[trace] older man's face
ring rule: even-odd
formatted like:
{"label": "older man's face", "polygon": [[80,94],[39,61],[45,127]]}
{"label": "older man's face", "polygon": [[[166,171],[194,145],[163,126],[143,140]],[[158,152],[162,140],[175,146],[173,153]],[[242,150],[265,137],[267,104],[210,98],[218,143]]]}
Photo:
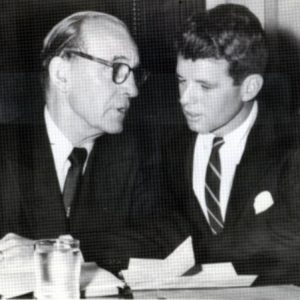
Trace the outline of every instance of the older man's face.
{"label": "older man's face", "polygon": [[[138,92],[132,72],[124,83],[120,84],[114,83],[112,79],[113,68],[79,57],[75,57],[71,62],[71,86],[69,92],[69,105],[74,114],[74,118],[79,118],[82,127],[80,131],[85,130],[90,134],[117,133],[122,131],[124,118],[130,106],[130,98],[136,97]],[[86,24],[82,30],[82,34],[84,38],[84,52],[93,56],[112,62],[122,62],[127,64],[132,68],[137,66],[139,62],[138,52],[136,46],[126,31],[120,26],[107,25],[107,29],[94,22],[90,24]]]}

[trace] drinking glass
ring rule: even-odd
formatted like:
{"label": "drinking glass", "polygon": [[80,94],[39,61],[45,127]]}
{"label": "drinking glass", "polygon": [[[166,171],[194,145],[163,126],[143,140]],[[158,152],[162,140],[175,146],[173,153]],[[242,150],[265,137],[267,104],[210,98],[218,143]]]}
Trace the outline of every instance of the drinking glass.
{"label": "drinking glass", "polygon": [[45,239],[36,241],[34,249],[35,288],[34,294],[37,299],[79,299],[80,296],[79,287],[81,264],[81,255],[79,247],[79,241],[75,239],[66,239],[61,238],[57,239]]}

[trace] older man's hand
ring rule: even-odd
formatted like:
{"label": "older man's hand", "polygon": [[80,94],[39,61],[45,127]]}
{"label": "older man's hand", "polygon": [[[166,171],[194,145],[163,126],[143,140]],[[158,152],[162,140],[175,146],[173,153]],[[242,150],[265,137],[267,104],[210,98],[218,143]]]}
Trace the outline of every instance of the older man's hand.
{"label": "older man's hand", "polygon": [[3,237],[0,241],[0,266],[1,272],[12,272],[33,271],[33,258],[34,242],[36,241],[25,238],[13,233],[9,233]]}

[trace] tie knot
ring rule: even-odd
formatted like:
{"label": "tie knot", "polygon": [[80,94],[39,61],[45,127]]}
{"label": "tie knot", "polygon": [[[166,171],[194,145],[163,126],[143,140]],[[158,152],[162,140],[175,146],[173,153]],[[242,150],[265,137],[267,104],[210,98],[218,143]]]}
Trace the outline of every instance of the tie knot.
{"label": "tie knot", "polygon": [[68,158],[73,166],[83,166],[87,157],[87,150],[84,148],[73,148],[72,152],[71,153]]}
{"label": "tie knot", "polygon": [[223,137],[214,137],[212,145],[212,149],[214,150],[218,150],[224,143],[224,141]]}

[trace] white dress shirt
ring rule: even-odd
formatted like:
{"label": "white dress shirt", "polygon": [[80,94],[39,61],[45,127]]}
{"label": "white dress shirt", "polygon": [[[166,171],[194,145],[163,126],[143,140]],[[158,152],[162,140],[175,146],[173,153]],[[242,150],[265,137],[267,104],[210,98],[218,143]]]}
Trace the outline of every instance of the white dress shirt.
{"label": "white dress shirt", "polygon": [[[57,176],[61,192],[63,192],[63,189],[66,177],[71,164],[68,158],[71,153],[73,149],[73,145],[64,135],[56,125],[52,119],[48,110],[45,105],[44,115],[46,126],[47,131],[51,147],[53,157]],[[87,142],[82,146],[87,150],[88,156],[86,160],[84,166],[83,171],[84,173],[86,167],[89,156],[93,147],[94,142]]]}
{"label": "white dress shirt", "polygon": [[[237,165],[239,164],[245,148],[247,139],[250,131],[257,117],[258,107],[256,100],[252,109],[246,120],[236,129],[223,137],[224,141],[223,145],[219,150],[221,166],[220,200],[221,214],[224,222],[225,222],[227,207],[234,177]],[[205,198],[205,182],[206,170],[211,152],[212,146],[212,142],[214,138],[214,134],[205,134],[207,135],[198,134],[195,145],[193,164],[193,189],[207,221],[209,220]]]}

